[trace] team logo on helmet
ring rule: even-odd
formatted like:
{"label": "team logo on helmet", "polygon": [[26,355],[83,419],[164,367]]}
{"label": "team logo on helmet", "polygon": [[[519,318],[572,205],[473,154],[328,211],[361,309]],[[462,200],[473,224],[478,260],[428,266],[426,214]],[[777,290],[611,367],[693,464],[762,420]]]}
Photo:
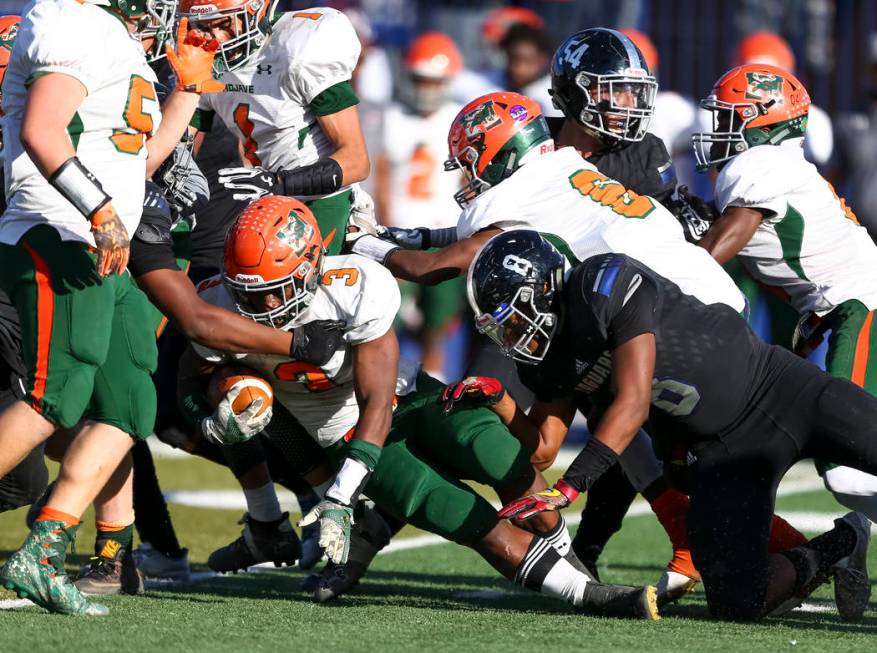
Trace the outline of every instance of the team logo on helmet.
{"label": "team logo on helmet", "polygon": [[0,32],[0,47],[2,47],[11,50],[15,39],[16,39],[19,27],[19,24],[16,23],[3,32]]}
{"label": "team logo on helmet", "polygon": [[493,101],[491,99],[470,112],[461,117],[461,123],[467,138],[471,140],[475,139],[501,124],[502,120],[495,110]]}
{"label": "team logo on helmet", "polygon": [[745,94],[745,99],[750,99],[757,100],[763,103],[773,100],[778,104],[783,104],[784,100],[782,91],[782,87],[784,80],[781,76],[771,73],[762,73],[751,71],[753,72],[746,72],[747,86]]}
{"label": "team logo on helmet", "polygon": [[523,105],[517,104],[512,106],[509,110],[509,114],[512,119],[518,122],[525,120],[528,116],[528,111]]}
{"label": "team logo on helmet", "polygon": [[301,256],[305,251],[310,240],[312,240],[314,233],[313,227],[302,219],[295,210],[290,210],[286,223],[276,234],[277,238],[287,244],[297,256]]}

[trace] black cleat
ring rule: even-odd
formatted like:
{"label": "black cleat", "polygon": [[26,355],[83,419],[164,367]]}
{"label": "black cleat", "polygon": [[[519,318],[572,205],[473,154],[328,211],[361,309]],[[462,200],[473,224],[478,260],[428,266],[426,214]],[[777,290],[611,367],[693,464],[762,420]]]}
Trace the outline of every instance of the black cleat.
{"label": "black cleat", "polygon": [[590,582],[586,584],[583,596],[583,603],[580,609],[582,613],[593,616],[653,620],[660,619],[657,603],[657,592],[654,586],[635,587],[612,585]]}
{"label": "black cleat", "polygon": [[244,526],[241,536],[229,544],[211,553],[208,559],[208,565],[211,570],[220,573],[235,572],[263,562],[272,562],[277,567],[294,564],[301,556],[301,544],[298,536],[290,524],[287,513],[283,513],[281,519],[275,522],[262,522],[252,519],[247,512],[240,521]]}

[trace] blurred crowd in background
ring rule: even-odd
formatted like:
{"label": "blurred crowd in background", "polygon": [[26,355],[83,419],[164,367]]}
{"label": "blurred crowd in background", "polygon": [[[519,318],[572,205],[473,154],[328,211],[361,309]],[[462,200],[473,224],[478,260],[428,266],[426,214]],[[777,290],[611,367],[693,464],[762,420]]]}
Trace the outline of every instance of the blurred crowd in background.
{"label": "blurred crowd in background", "polygon": [[[550,102],[548,70],[555,47],[573,32],[590,27],[620,28],[638,44],[660,85],[650,130],[662,139],[672,156],[679,182],[705,198],[712,197],[711,176],[695,174],[690,145],[690,133],[708,128],[708,115],[696,105],[729,66],[752,62],[770,63],[794,72],[808,88],[812,101],[805,145],[806,155],[847,201],[873,237],[877,237],[877,3],[872,0],[542,0],[359,0],[316,3],[346,11],[364,46],[354,80],[373,170],[364,186],[375,197],[379,216],[388,226],[440,228],[455,225],[459,210],[452,196],[460,182],[459,173],[444,172],[447,130],[460,107],[481,94],[508,89],[537,99],[546,115],[560,115]],[[410,354],[422,356],[426,369],[446,379],[456,378],[465,366],[467,336],[463,279],[430,288],[403,284],[404,301],[398,327]],[[786,344],[795,321],[791,309],[762,295],[752,306],[753,326],[766,340]],[[279,11],[304,9],[316,4],[307,0],[280,0]],[[0,13],[18,13],[26,3],[15,0],[0,0]]]}

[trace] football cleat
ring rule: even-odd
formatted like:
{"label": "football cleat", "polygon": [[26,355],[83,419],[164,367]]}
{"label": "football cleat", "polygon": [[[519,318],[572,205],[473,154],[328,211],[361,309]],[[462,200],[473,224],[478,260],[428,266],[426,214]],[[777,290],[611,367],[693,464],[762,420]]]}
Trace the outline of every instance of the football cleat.
{"label": "football cleat", "polygon": [[89,563],[81,568],[78,576],[74,583],[81,593],[86,596],[123,594],[134,595],[141,595],[144,590],[143,580],[131,552],[122,547],[112,558],[101,556],[92,557]]}
{"label": "football cleat", "polygon": [[272,562],[276,567],[295,564],[301,555],[301,544],[298,536],[293,529],[285,512],[278,522],[261,522],[254,519],[247,513],[237,522],[244,525],[241,536],[231,543],[211,553],[208,559],[208,568],[219,573],[235,572],[263,562]]}
{"label": "football cleat", "polygon": [[576,609],[586,615],[605,617],[642,619],[647,620],[657,620],[661,618],[658,609],[656,588],[652,586],[636,587],[609,585],[593,582],[588,582],[585,587],[581,606]]}
{"label": "football cleat", "polygon": [[686,594],[692,592],[701,579],[691,559],[691,554],[689,549],[676,548],[673,552],[673,557],[656,585],[658,606],[660,607],[679,600]]}
{"label": "football cleat", "polygon": [[335,565],[330,561],[319,574],[314,574],[305,579],[302,586],[305,591],[313,591],[314,600],[318,603],[324,603],[335,599],[348,592],[356,586],[364,575],[376,554],[388,544],[392,535],[390,528],[379,514],[363,503],[361,514],[358,509],[351,533],[351,541],[348,559],[344,565]]}
{"label": "football cleat", "polygon": [[0,571],[0,586],[15,592],[19,598],[27,599],[49,611],[64,614],[96,616],[105,616],[110,612],[106,606],[88,602],[71,581],[64,568],[67,546],[75,540],[76,527],[65,527],[62,521],[38,520],[20,549],[12,554]]}
{"label": "football cleat", "polygon": [[142,542],[140,546],[132,552],[134,558],[138,568],[144,577],[148,578],[167,579],[184,582],[189,580],[191,572],[188,556],[188,549],[184,548],[179,555],[174,557],[166,555],[156,549],[148,542]]}
{"label": "football cleat", "polygon": [[857,622],[861,620],[870,600],[871,588],[867,570],[867,551],[870,538],[870,530],[871,524],[867,517],[857,512],[851,512],[836,521],[843,521],[853,529],[857,536],[857,542],[851,554],[834,565],[834,592],[836,605],[841,619],[848,622]]}

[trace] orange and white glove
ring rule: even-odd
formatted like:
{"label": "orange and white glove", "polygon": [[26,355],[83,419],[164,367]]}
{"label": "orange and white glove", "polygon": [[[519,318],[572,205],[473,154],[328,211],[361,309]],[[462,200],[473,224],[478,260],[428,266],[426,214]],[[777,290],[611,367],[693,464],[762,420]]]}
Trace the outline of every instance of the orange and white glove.
{"label": "orange and white glove", "polygon": [[224,85],[220,82],[213,79],[213,66],[215,54],[220,44],[214,39],[209,40],[197,32],[188,30],[188,18],[182,18],[178,30],[176,52],[167,44],[166,49],[167,57],[177,80],[176,88],[187,92],[202,93],[218,92],[224,90]]}
{"label": "orange and white glove", "polygon": [[114,272],[123,273],[128,265],[130,240],[126,229],[111,203],[107,202],[96,211],[90,218],[91,228],[96,245],[97,255],[97,270],[100,277],[105,277]]}

